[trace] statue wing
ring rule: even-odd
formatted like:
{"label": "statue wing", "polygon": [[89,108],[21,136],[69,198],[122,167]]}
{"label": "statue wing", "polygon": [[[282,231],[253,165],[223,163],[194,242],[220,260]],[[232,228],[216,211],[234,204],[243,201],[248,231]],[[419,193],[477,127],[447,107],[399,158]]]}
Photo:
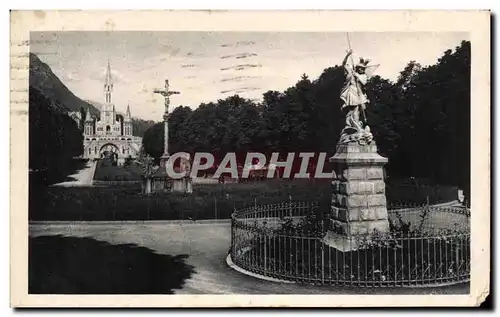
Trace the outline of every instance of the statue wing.
{"label": "statue wing", "polygon": [[373,74],[380,65],[381,64],[376,64],[374,65],[370,65],[366,67],[365,72],[368,78],[372,77]]}

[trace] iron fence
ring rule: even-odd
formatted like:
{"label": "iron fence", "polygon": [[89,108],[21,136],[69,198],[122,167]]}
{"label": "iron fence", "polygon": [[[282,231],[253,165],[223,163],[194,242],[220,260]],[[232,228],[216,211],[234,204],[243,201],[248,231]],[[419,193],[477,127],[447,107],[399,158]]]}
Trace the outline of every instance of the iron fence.
{"label": "iron fence", "polygon": [[232,242],[230,254],[233,262],[238,266],[248,271],[264,276],[302,283],[317,284],[351,285],[371,287],[428,286],[437,286],[465,282],[470,279],[470,210],[463,207],[447,207],[425,206],[388,210],[390,231],[386,233],[375,232],[370,234],[337,238],[335,247],[330,245],[326,238],[329,230],[319,203],[287,201],[283,203],[251,207],[235,211],[232,216],[231,236]]}

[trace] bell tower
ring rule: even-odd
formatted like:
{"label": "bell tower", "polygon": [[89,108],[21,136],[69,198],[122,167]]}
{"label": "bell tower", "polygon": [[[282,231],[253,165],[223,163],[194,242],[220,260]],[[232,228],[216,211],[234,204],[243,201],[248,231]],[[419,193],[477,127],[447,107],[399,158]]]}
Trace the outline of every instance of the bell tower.
{"label": "bell tower", "polygon": [[91,118],[90,109],[88,109],[87,108],[86,115],[84,122],[84,134],[85,136],[89,136],[94,134],[93,129],[93,119]]}
{"label": "bell tower", "polygon": [[132,127],[131,114],[130,110],[130,106],[128,103],[126,113],[123,123],[123,135],[130,136],[134,135],[133,134]]}
{"label": "bell tower", "polygon": [[112,102],[113,82],[111,72],[110,62],[108,58],[108,61],[105,78],[104,89],[105,102],[101,110],[101,121],[106,125],[104,131],[108,134],[113,133],[113,126],[115,122],[116,118],[114,106]]}
{"label": "bell tower", "polygon": [[108,61],[106,75],[104,87],[105,100],[105,104],[111,104],[111,97],[113,90],[113,84],[110,67],[110,63],[108,59]]}

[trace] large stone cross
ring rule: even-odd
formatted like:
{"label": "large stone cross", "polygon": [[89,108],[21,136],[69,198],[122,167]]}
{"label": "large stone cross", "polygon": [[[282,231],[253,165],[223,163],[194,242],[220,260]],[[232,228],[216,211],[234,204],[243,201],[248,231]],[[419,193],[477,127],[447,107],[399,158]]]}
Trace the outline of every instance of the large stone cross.
{"label": "large stone cross", "polygon": [[180,92],[176,91],[170,91],[169,88],[169,83],[168,79],[166,80],[165,81],[165,86],[164,90],[160,90],[158,89],[154,90],[154,93],[157,93],[162,95],[165,99],[165,114],[168,115],[169,111],[170,100],[170,96],[176,94],[180,94]]}
{"label": "large stone cross", "polygon": [[160,161],[161,166],[165,167],[169,157],[168,144],[168,134],[169,136],[168,127],[169,108],[170,102],[170,96],[176,94],[180,94],[180,92],[174,91],[170,91],[169,88],[169,83],[168,79],[166,80],[165,81],[165,89],[163,90],[155,89],[154,92],[155,93],[161,94],[165,99],[165,112],[163,116],[164,122],[164,151]]}

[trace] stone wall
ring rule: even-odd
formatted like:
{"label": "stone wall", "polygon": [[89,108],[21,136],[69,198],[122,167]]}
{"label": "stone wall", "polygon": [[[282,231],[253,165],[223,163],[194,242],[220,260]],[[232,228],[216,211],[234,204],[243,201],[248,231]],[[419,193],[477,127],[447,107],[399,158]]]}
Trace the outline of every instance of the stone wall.
{"label": "stone wall", "polygon": [[347,144],[339,146],[336,153],[330,160],[334,165],[336,175],[332,182],[332,194],[330,216],[330,230],[340,234],[348,236],[368,233],[376,230],[384,233],[389,230],[383,166],[387,163],[387,159],[377,154],[377,149],[375,144],[368,145]]}

